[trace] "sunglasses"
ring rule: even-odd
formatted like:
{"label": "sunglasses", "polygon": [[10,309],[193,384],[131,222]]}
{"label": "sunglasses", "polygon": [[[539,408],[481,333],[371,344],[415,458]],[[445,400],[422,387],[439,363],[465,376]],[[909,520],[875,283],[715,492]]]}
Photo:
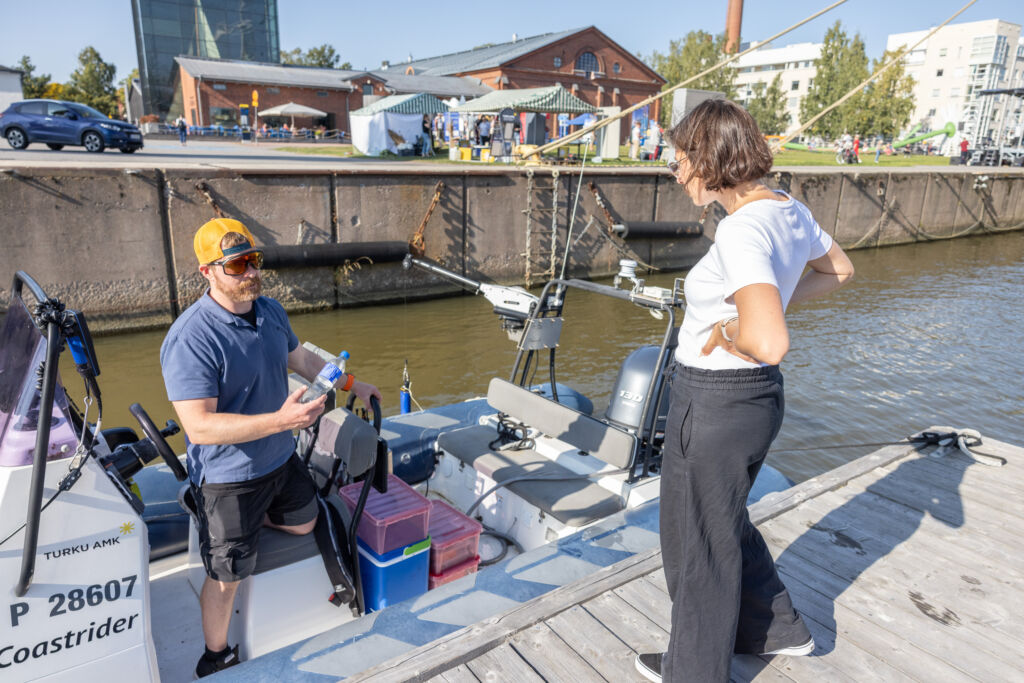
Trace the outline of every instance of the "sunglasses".
{"label": "sunglasses", "polygon": [[225,274],[232,276],[240,276],[247,272],[250,265],[256,270],[260,270],[263,265],[263,252],[256,251],[237,257],[215,261],[208,265],[219,265],[223,267]]}
{"label": "sunglasses", "polygon": [[668,169],[673,175],[677,175],[680,165],[682,161],[686,160],[685,155],[682,159],[676,160],[669,160],[666,164]]}

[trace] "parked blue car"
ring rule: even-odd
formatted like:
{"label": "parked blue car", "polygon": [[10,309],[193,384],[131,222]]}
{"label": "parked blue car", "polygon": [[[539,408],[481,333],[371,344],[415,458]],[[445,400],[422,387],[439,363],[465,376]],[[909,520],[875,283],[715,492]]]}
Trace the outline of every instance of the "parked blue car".
{"label": "parked blue car", "polygon": [[83,104],[64,101],[34,99],[15,103],[0,115],[0,132],[12,148],[20,150],[35,142],[45,143],[50,149],[59,150],[66,145],[82,145],[87,151],[99,153],[108,147],[115,147],[126,153],[132,153],[144,146],[140,130],[133,124],[109,118],[101,112]]}

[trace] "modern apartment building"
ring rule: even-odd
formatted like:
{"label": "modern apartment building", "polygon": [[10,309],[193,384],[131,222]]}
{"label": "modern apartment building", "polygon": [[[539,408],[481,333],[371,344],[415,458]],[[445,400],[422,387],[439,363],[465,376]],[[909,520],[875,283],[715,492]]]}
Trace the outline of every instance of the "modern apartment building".
{"label": "modern apartment building", "polygon": [[[980,95],[985,89],[1024,87],[1024,42],[1020,25],[998,19],[946,25],[905,57],[906,70],[916,81],[914,92],[916,106],[911,118],[911,125],[922,124],[936,130],[949,122],[955,123],[959,136],[954,140],[948,140],[942,152],[947,153],[965,137],[972,146],[989,145],[1004,145],[1021,135],[1023,99],[1007,95]],[[929,32],[922,31],[888,35],[887,49],[893,50],[916,43]]]}
{"label": "modern apartment building", "polygon": [[737,62],[736,90],[739,102],[745,106],[758,96],[758,92],[765,90],[769,87],[776,76],[781,74],[781,85],[787,96],[786,108],[790,115],[790,122],[786,132],[796,129],[800,124],[800,102],[806,95],[816,73],[815,62],[820,56],[823,45],[819,43],[801,43],[775,48],[768,45],[741,57]]}
{"label": "modern apartment building", "polygon": [[145,113],[167,118],[175,93],[175,77],[179,74],[175,58],[180,56],[276,63],[280,61],[277,0],[132,0],[132,10]]}

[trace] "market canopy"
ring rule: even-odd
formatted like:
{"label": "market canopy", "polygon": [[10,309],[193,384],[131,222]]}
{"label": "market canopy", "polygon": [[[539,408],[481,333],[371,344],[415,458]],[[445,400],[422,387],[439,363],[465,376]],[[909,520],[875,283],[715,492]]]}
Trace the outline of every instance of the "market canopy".
{"label": "market canopy", "polygon": [[269,108],[258,112],[258,117],[293,117],[297,116],[304,117],[326,117],[327,113],[314,108],[292,102]]}
{"label": "market canopy", "polygon": [[448,105],[429,93],[413,93],[411,94],[393,95],[382,98],[360,109],[351,112],[349,116],[367,116],[383,112],[406,114],[432,115],[449,111]]}
{"label": "market canopy", "polygon": [[554,113],[590,113],[598,111],[596,107],[578,98],[559,85],[539,88],[498,90],[469,101],[455,108],[456,112],[499,112],[507,107],[519,112]]}

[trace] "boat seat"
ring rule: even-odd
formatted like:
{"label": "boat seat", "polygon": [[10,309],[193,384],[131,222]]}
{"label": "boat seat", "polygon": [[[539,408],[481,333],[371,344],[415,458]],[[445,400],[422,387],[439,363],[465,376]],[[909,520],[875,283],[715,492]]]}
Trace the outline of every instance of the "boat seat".
{"label": "boat seat", "polygon": [[[531,449],[491,451],[489,445],[496,437],[495,428],[487,426],[472,426],[441,434],[438,439],[439,446],[479,472],[499,483],[521,476],[534,475],[550,477],[561,476],[574,476],[573,472]],[[579,527],[622,510],[625,506],[624,499],[587,478],[556,481],[521,481],[507,485],[509,490],[567,526]]]}
{"label": "boat seat", "polygon": [[[261,574],[312,557],[319,557],[320,553],[313,533],[297,535],[266,527],[263,527],[260,532],[257,548],[257,558],[254,574]],[[339,511],[342,522],[347,528],[351,521],[351,513],[336,491],[332,491],[326,501]]]}

